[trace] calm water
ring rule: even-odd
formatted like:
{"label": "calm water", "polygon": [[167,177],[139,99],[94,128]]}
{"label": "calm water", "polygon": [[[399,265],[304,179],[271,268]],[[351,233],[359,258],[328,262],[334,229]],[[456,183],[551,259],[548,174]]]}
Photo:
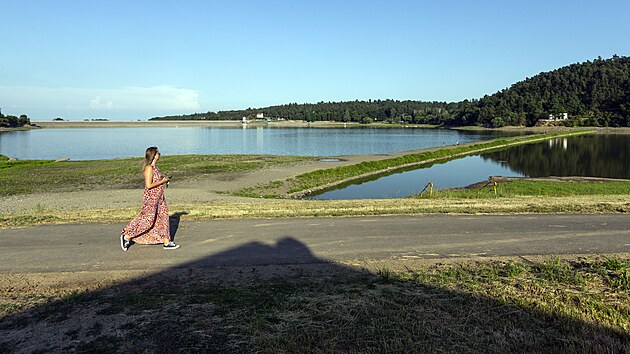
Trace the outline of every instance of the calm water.
{"label": "calm water", "polygon": [[[246,128],[185,127],[181,128],[141,128],[47,129],[18,132],[0,133],[0,154],[21,159],[46,159],[69,158],[73,160],[93,160],[142,156],[147,146],[157,145],[164,155],[196,154],[261,154],[315,156],[335,156],[359,154],[384,154],[490,139],[501,135],[489,133],[434,129],[418,129],[334,128],[326,129],[304,128]],[[459,159],[425,168],[392,174],[353,184],[312,197],[318,199],[353,199],[405,197],[419,193],[429,181],[434,183],[434,189],[462,187],[485,180],[490,176],[542,177],[547,176],[586,176],[630,179],[630,135],[592,135],[551,140],[543,143],[518,146],[507,150]]]}
{"label": "calm water", "polygon": [[519,177],[572,176],[585,176],[630,179],[630,135],[592,135],[551,140],[543,143],[518,146],[507,150],[459,159],[425,168],[393,174],[369,181],[353,184],[312,197],[316,199],[361,199],[405,197],[418,194],[430,181],[434,183],[434,189],[439,189],[463,187],[485,180],[492,176]]}
{"label": "calm water", "polygon": [[384,154],[489,139],[498,135],[479,132],[468,132],[440,129],[414,129],[396,128],[388,129],[366,128],[328,128],[324,129],[306,128],[246,128],[193,127],[171,128],[92,128],[70,129],[47,129],[0,133],[0,154],[21,159],[48,159],[69,158],[73,160],[94,160],[143,156],[146,148],[150,146],[158,146],[164,155],[198,154],[261,154],[307,156],[333,156],[363,154]]}
{"label": "calm water", "polygon": [[555,139],[540,144],[526,145],[515,147],[507,150],[481,155],[485,159],[491,161],[504,161],[513,170],[531,177],[560,176],[582,176],[630,179],[630,135],[610,135],[591,135],[568,138]]}
{"label": "calm water", "polygon": [[392,174],[373,180],[363,181],[356,184],[352,184],[311,197],[313,199],[330,199],[334,200],[355,199],[366,199],[399,198],[419,194],[429,182],[433,182],[435,190],[465,186],[488,179],[490,175],[512,176],[517,177],[524,176],[501,163],[482,159],[480,156],[470,156],[440,164],[435,164],[430,167]]}

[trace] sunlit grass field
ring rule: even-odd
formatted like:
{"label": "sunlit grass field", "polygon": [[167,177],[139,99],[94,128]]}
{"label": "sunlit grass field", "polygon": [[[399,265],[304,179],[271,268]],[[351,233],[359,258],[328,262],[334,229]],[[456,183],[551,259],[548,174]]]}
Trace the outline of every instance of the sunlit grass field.
{"label": "sunlit grass field", "polygon": [[[492,182],[487,183],[480,186],[456,190],[442,190],[433,192],[431,197],[436,198],[465,198],[469,199],[514,197],[521,196],[538,196],[561,197],[579,196],[600,195],[630,195],[630,181],[617,181],[593,180],[585,179],[576,181],[568,180],[549,180],[539,179],[535,180],[527,179],[512,179],[505,181],[499,180],[496,185]],[[427,191],[418,197],[429,197]]]}

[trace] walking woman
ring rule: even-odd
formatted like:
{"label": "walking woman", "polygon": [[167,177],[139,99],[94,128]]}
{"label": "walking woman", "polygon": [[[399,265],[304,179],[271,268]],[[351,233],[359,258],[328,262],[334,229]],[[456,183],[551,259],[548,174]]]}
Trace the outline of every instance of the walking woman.
{"label": "walking woman", "polygon": [[165,184],[169,182],[169,178],[163,176],[156,164],[160,157],[160,154],[157,147],[150,147],[146,149],[145,159],[143,165],[143,171],[145,183],[145,187],[142,199],[142,209],[139,215],[128,224],[122,231],[120,238],[122,250],[126,252],[133,243],[144,244],[158,244],[162,243],[165,250],[170,250],[179,248],[180,246],[171,241],[168,210],[164,196],[164,190]]}

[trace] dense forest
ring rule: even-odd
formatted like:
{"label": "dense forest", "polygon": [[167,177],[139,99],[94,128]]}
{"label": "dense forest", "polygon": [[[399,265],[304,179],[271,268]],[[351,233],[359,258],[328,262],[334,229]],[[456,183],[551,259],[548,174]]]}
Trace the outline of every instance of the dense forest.
{"label": "dense forest", "polygon": [[151,120],[239,120],[245,117],[251,119],[262,112],[266,118],[291,120],[352,122],[369,123],[376,121],[394,123],[434,124],[451,126],[474,125],[493,127],[509,125],[534,125],[553,114],[567,113],[569,118],[561,124],[576,125],[630,127],[630,57],[615,56],[610,59],[597,58],[593,61],[574,64],[528,78],[492,95],[481,98],[453,103],[412,101],[382,100],[339,102],[321,102],[313,104],[290,104],[252,109],[199,113],[177,116],[156,117]]}

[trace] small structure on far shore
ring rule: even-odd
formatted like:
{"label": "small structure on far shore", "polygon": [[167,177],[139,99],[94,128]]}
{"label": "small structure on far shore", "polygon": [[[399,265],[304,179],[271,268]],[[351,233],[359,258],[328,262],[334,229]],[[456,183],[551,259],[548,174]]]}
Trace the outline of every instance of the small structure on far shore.
{"label": "small structure on far shore", "polygon": [[270,122],[271,120],[272,119],[266,118],[265,119],[264,113],[257,113],[256,116],[255,120],[258,122]]}
{"label": "small structure on far shore", "polygon": [[568,113],[557,113],[555,114],[551,113],[548,115],[548,119],[539,119],[536,124],[536,126],[559,126],[565,123],[563,123],[563,122],[568,120],[569,118]]}
{"label": "small structure on far shore", "polygon": [[568,120],[568,113],[561,113],[557,114],[549,114],[549,116],[548,120],[551,121],[557,121]]}

